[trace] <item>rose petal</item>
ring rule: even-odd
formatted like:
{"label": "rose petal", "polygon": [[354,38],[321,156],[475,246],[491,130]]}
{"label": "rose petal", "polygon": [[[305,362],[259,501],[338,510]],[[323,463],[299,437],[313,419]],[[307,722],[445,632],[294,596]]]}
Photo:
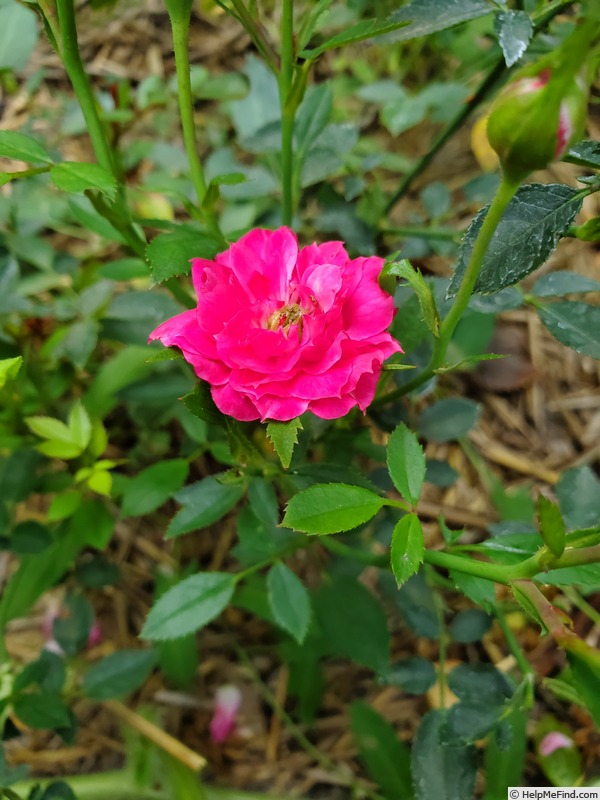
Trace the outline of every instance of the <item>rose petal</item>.
{"label": "rose petal", "polygon": [[226,685],[218,688],[215,697],[215,703],[214,714],[209,724],[210,735],[213,741],[218,744],[224,742],[231,734],[235,728],[235,720],[241,706],[242,698],[241,692],[236,686],[230,685]]}

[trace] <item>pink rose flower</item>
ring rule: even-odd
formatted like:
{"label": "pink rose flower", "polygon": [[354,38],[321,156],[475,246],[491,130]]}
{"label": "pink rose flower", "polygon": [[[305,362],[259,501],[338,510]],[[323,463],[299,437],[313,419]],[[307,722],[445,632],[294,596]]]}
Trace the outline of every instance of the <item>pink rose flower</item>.
{"label": "pink rose flower", "polygon": [[243,421],[261,419],[288,421],[307,411],[326,419],[340,418],[357,405],[363,412],[373,399],[384,359],[403,349],[386,331],[395,314],[393,299],[379,286],[378,277],[385,261],[376,256],[350,259],[341,241],[315,244],[299,249],[296,235],[285,226],[275,231],[254,229],[213,260],[192,259],[192,275],[199,305],[163,323],[149,337],[179,348],[198,376],[209,383],[215,403],[223,413]]}

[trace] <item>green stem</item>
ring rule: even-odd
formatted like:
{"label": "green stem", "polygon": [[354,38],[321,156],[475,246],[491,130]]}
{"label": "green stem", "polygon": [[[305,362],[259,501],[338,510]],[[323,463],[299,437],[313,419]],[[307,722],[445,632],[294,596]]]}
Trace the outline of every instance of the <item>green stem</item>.
{"label": "green stem", "polygon": [[[184,143],[190,168],[190,175],[200,207],[207,191],[207,184],[199,154],[196,138],[196,129],[194,117],[194,108],[191,84],[189,53],[189,37],[191,14],[191,5],[186,4],[186,8],[172,8],[170,3],[168,9],[171,24],[178,86],[178,99]],[[207,229],[223,241],[223,237],[219,229],[217,218],[213,208],[205,208],[203,210]]]}
{"label": "green stem", "polygon": [[107,133],[98,113],[97,106],[92,87],[84,67],[79,50],[73,0],[56,0],[56,5],[61,43],[61,55],[64,65],[82,111],[98,163],[119,180],[116,167],[108,141]]}
{"label": "green stem", "polygon": [[515,565],[508,565],[498,564],[438,551],[425,550],[424,561],[434,566],[471,575],[506,585],[510,585],[513,580],[520,578],[528,578],[540,571],[539,564],[535,556]]}
{"label": "green stem", "polygon": [[441,324],[439,334],[435,341],[432,355],[428,364],[421,373],[401,387],[376,399],[375,404],[379,405],[406,394],[421,386],[433,377],[436,370],[442,367],[451,338],[458,323],[469,302],[479,275],[489,245],[507,206],[519,188],[519,183],[511,180],[504,176],[490,205],[475,242],[459,290],[449,311]]}
{"label": "green stem", "polygon": [[49,164],[48,166],[31,168],[12,173],[8,181],[5,182],[11,182],[18,179],[30,177],[49,172],[52,167]]}
{"label": "green stem", "polygon": [[[94,205],[102,203],[102,210],[98,211],[113,224],[115,219],[119,222],[114,226],[122,232],[132,250],[143,257],[145,252],[145,241],[136,230],[131,221],[129,208],[126,201],[122,175],[109,143],[108,132],[100,117],[92,86],[84,66],[79,49],[73,0],[55,0],[58,19],[58,30],[60,45],[59,54],[62,60],[83,114],[97,161],[105,169],[115,178],[118,188],[116,199],[110,208],[98,195],[95,199],[92,193],[88,193],[88,197]],[[56,30],[52,19],[48,16],[48,23],[52,31]],[[45,16],[51,13],[49,8]]]}
{"label": "green stem", "polygon": [[538,574],[551,569],[556,569],[600,562],[600,545],[581,548],[567,548],[560,557],[554,557],[547,547],[542,547],[532,556],[516,564],[500,564],[474,559],[440,551],[426,550],[424,558],[425,562],[438,567],[472,575],[506,585],[510,584],[516,581],[528,581]]}
{"label": "green stem", "polygon": [[293,173],[293,139],[296,105],[290,102],[291,97],[295,59],[293,29],[293,0],[283,0],[282,13],[281,69],[279,76],[279,91],[281,114],[281,171],[282,193],[282,220],[284,225],[291,226],[294,210]]}
{"label": "green stem", "polygon": [[378,555],[371,552],[357,549],[349,546],[345,544],[338,539],[330,536],[321,536],[318,541],[321,545],[332,553],[349,559],[368,566],[375,566],[381,568],[390,568],[390,560],[389,553]]}
{"label": "green stem", "polygon": [[527,659],[523,650],[514,633],[508,623],[501,607],[497,605],[495,612],[496,619],[504,635],[510,650],[516,661],[523,676],[531,675],[535,675],[535,672]]}
{"label": "green stem", "polygon": [[578,593],[574,587],[570,586],[563,586],[562,589],[563,594],[570,600],[572,604],[586,615],[596,626],[600,626],[600,613]]}

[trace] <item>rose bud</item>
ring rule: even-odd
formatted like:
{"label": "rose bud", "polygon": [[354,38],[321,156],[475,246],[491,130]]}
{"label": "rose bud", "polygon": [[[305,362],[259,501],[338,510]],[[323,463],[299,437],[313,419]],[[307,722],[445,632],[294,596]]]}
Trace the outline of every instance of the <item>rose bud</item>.
{"label": "rose bud", "polygon": [[491,146],[499,157],[504,173],[510,178],[521,180],[534,170],[542,169],[565,153],[572,142],[580,138],[586,115],[587,103],[587,93],[584,83],[575,77],[571,79],[565,93],[560,96],[552,89],[552,67],[545,67],[538,74],[518,77],[507,86],[493,104],[487,123],[487,135]]}

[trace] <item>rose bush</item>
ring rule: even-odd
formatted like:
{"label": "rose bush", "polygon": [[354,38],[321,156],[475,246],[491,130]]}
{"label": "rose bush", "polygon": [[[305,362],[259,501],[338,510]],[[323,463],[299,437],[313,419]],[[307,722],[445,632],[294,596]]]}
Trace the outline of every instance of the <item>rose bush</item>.
{"label": "rose bush", "polygon": [[296,235],[285,226],[276,230],[253,229],[214,260],[192,259],[192,277],[198,297],[198,308],[181,313],[159,326],[149,337],[180,349],[199,377],[209,383],[215,403],[222,412],[242,421],[264,420],[288,421],[308,410],[325,419],[339,418],[357,405],[363,412],[373,399],[384,359],[401,350],[400,344],[386,331],[394,316],[394,299],[379,286],[378,277],[385,261],[375,256],[350,259],[341,241],[314,244],[299,249]]}

